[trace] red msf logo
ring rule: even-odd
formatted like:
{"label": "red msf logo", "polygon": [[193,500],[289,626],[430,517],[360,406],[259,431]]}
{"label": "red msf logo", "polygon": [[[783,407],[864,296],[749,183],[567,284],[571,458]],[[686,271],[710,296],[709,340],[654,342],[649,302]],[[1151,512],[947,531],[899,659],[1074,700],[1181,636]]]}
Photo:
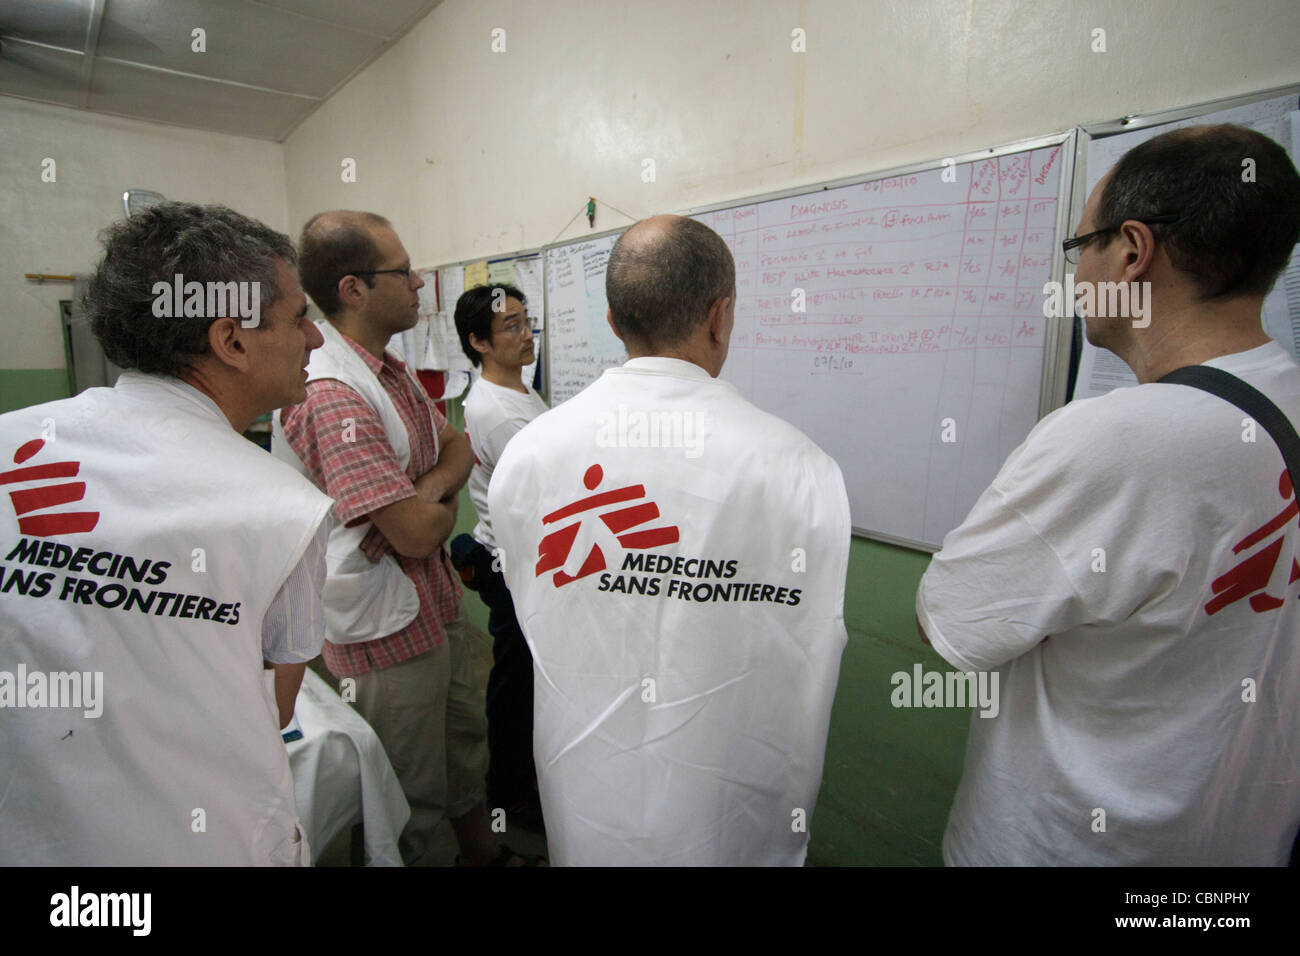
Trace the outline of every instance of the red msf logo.
{"label": "red msf logo", "polygon": [[[99,518],[99,512],[73,512],[30,514],[33,512],[84,499],[86,487],[85,482],[63,482],[8,492],[23,535],[40,536],[87,532],[95,528]],[[0,485],[49,479],[77,477],[80,463],[73,461],[52,463],[0,472]],[[44,439],[35,439],[20,446],[13,456],[13,463],[21,464],[36,455],[45,445]]]}
{"label": "red msf logo", "polygon": [[[646,498],[645,486],[637,484],[588,496],[544,516],[542,524],[547,525],[587,512],[594,512],[548,534],[539,543],[536,576],[557,568],[553,582],[558,587],[607,568],[606,557],[598,541],[593,541],[578,571],[572,577],[563,570],[581,529],[585,528],[588,537],[603,536],[628,549],[647,549],[678,542],[679,534],[677,526],[666,526],[635,531],[629,530],[660,518],[660,512],[655,502],[647,501],[623,507],[609,507]],[[588,490],[594,491],[603,479],[602,467],[595,463],[584,474],[583,483]],[[599,522],[587,519],[599,517]]]}
{"label": "red msf logo", "polygon": [[[1280,496],[1291,503],[1262,526],[1233,546],[1233,554],[1240,554],[1277,533],[1276,540],[1252,554],[1213,582],[1212,589],[1216,596],[1203,607],[1209,616],[1232,604],[1249,596],[1249,606],[1257,613],[1263,613],[1282,606],[1286,597],[1277,597],[1267,592],[1284,540],[1284,527],[1300,513],[1300,507],[1293,498],[1293,489],[1288,471],[1283,470],[1279,484]],[[1288,584],[1293,584],[1300,579],[1300,565],[1293,558]]]}

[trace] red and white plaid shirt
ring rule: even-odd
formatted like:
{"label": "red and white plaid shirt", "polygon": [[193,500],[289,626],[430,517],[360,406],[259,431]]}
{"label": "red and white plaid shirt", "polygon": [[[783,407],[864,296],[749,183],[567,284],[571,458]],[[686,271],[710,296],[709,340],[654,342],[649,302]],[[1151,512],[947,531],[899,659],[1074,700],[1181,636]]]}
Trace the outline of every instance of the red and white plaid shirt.
{"label": "red and white plaid shirt", "polygon": [[[379,415],[351,388],[332,378],[308,382],[306,400],[282,413],[285,435],[313,482],[335,501],[335,515],[348,526],[356,526],[381,507],[415,496],[414,480],[435,467],[435,429],[440,433],[447,421],[406,373],[404,364],[386,351],[382,363],[353,340],[343,336],[381,383],[406,427],[410,440],[410,461],[404,470],[391,447]],[[352,676],[391,666],[426,652],[445,640],[442,624],[457,617],[462,589],[444,545],[428,558],[410,558],[397,554],[376,526],[371,528],[359,546],[372,561],[391,553],[416,587],[421,607],[415,619],[401,631],[375,640],[342,646],[326,639],[322,653],[331,672],[338,676]]]}

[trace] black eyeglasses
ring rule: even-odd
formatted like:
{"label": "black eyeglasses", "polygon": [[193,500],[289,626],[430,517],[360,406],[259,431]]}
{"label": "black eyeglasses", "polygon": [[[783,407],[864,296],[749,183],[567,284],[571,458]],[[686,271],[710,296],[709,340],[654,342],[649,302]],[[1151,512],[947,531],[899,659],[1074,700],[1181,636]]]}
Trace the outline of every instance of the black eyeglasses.
{"label": "black eyeglasses", "polygon": [[370,275],[394,274],[402,276],[405,280],[409,281],[409,277],[412,270],[408,267],[399,269],[367,270],[362,270],[350,272],[339,278],[349,275],[361,276]]}
{"label": "black eyeglasses", "polygon": [[[1096,237],[1119,231],[1123,224],[1091,232],[1062,241],[1062,248],[1067,264],[1078,264],[1078,253],[1073,251],[1080,248]],[[1138,221],[1148,225],[1174,222],[1181,218],[1179,214],[1162,214]]]}

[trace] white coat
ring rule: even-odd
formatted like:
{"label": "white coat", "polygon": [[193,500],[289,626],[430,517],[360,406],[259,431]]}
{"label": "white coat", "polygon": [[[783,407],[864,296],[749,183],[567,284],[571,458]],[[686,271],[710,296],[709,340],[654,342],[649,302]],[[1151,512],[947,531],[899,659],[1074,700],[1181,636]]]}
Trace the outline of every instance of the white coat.
{"label": "white coat", "polygon": [[745,401],[734,388],[686,361],[642,357],[610,371],[574,398],[533,421],[510,441],[490,482],[489,505],[517,615],[536,662],[534,748],[552,861],[561,865],[800,865],[805,859],[810,822],[820,786],[830,712],[844,644],[843,596],[851,529],[847,497],[839,466],[796,428]]}

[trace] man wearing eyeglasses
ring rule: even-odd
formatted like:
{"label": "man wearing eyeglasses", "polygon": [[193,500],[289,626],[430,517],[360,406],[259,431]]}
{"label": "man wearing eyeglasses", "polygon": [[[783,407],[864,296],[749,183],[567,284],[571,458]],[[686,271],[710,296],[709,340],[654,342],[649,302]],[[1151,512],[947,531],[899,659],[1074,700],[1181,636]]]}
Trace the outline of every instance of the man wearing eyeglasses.
{"label": "man wearing eyeglasses", "polygon": [[489,627],[493,640],[493,666],[488,682],[486,703],[490,753],[487,786],[490,807],[506,808],[506,824],[540,831],[542,824],[533,755],[533,663],[505,581],[488,506],[488,488],[496,465],[513,436],[548,409],[544,401],[522,378],[523,369],[535,361],[535,345],[524,294],[512,285],[500,284],[472,288],[460,296],[455,309],[455,324],[464,353],[480,369],[464,404],[466,433],[476,458],[467,487],[479,520],[471,535],[462,535],[452,542],[453,558],[489,610]]}
{"label": "man wearing eyeglasses", "polygon": [[[1234,402],[1194,387],[1159,381],[1176,369],[1201,365],[1229,373],[1264,394],[1292,423],[1300,422],[1300,364],[1261,328],[1261,307],[1300,236],[1300,177],[1282,147],[1255,131],[1227,125],[1188,128],[1157,136],[1127,153],[1093,190],[1067,252],[1091,342],[1118,354],[1141,384],[1070,404],[1043,419],[1011,456],[961,526],[947,536],[920,584],[917,625],[941,655],[960,671],[1000,670],[1003,694],[996,718],[972,717],[965,767],[942,845],[946,863],[960,865],[1286,865],[1300,821],[1300,533],[1292,481],[1278,444]],[[1103,283],[1143,283],[1148,295],[1144,318],[1107,313],[1087,290]]]}
{"label": "man wearing eyeglasses", "polygon": [[334,211],[315,215],[303,228],[299,266],[303,286],[328,320],[319,324],[325,341],[308,367],[307,399],[281,411],[274,422],[276,450],[335,500],[324,599],[326,614],[325,662],[334,675],[354,681],[355,707],[379,735],[412,809],[398,845],[408,866],[425,860],[435,826],[443,816],[451,820],[465,865],[486,864],[496,856],[484,805],[486,730],[481,704],[472,689],[460,587],[444,545],[456,522],[457,498],[474,460],[467,440],[448,424],[401,361],[385,351],[390,338],[416,324],[421,280],[389,221],[372,213]]}

